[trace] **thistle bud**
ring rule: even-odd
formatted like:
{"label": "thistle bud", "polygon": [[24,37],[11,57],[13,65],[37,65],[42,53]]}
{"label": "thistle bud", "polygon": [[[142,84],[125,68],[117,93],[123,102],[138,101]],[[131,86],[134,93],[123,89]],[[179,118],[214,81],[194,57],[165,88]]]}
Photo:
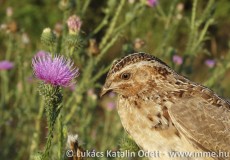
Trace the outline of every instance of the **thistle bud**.
{"label": "thistle bud", "polygon": [[179,5],[178,3],[176,7],[178,12],[182,12],[184,9],[184,4],[183,3],[179,3]]}
{"label": "thistle bud", "polygon": [[96,39],[90,39],[89,42],[88,54],[91,56],[97,55],[100,51],[97,43]]}
{"label": "thistle bud", "polygon": [[61,0],[59,3],[59,8],[63,11],[65,11],[71,9],[73,6],[74,5],[72,0]]}
{"label": "thistle bud", "polygon": [[17,32],[18,28],[18,23],[17,25],[16,21],[12,21],[8,23],[7,28],[10,33],[14,33]]}
{"label": "thistle bud", "polygon": [[134,42],[134,48],[137,50],[141,49],[141,47],[142,49],[145,44],[145,41],[139,38],[136,38]]}
{"label": "thistle bud", "polygon": [[156,6],[158,2],[158,0],[146,0],[146,2],[147,6],[151,7],[151,8]]}
{"label": "thistle bud", "polygon": [[11,7],[7,7],[6,12],[7,17],[12,17],[13,13],[13,8]]}
{"label": "thistle bud", "polygon": [[60,23],[56,23],[54,29],[54,33],[58,36],[56,37],[60,37],[62,33],[63,29],[63,25]]}
{"label": "thistle bud", "polygon": [[74,35],[78,34],[81,28],[82,22],[78,16],[74,15],[73,15],[69,17],[67,21],[68,29],[69,27],[69,33],[72,34],[76,34]]}
{"label": "thistle bud", "polygon": [[56,42],[56,36],[52,31],[50,28],[45,28],[42,33],[41,38],[41,42],[46,46],[53,46]]}

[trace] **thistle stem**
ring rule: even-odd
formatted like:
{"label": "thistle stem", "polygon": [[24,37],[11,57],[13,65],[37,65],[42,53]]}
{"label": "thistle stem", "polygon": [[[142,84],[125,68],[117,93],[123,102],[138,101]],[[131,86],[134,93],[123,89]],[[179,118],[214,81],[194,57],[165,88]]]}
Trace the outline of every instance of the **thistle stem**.
{"label": "thistle stem", "polygon": [[45,160],[49,158],[51,146],[53,137],[54,125],[51,124],[53,123],[49,123],[49,128],[48,126],[49,131],[47,141],[45,147],[45,151],[42,156],[42,160]]}
{"label": "thistle stem", "polygon": [[60,105],[62,101],[62,96],[60,88],[49,85],[42,84],[39,89],[40,89],[40,94],[44,95],[45,101],[45,106],[47,118],[48,128],[48,136],[45,147],[45,150],[42,156],[41,160],[48,160],[50,156],[52,142],[54,129],[55,127],[55,123],[58,116],[62,107],[62,105]]}
{"label": "thistle stem", "polygon": [[121,0],[121,1],[117,9],[110,25],[105,36],[103,38],[101,43],[99,47],[100,49],[104,48],[104,47],[111,36],[113,32],[115,26],[118,18],[121,13],[121,11],[126,1],[125,0]]}

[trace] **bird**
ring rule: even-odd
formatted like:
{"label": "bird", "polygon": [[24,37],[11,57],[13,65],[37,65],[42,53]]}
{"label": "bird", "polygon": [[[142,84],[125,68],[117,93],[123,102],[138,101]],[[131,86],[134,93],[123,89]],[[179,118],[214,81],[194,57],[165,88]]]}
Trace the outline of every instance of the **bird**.
{"label": "bird", "polygon": [[161,156],[155,157],[148,157],[149,159],[160,160],[230,160],[230,103],[216,94],[210,89],[200,84],[194,82],[179,74],[171,68],[164,62],[155,56],[142,52],[138,52],[126,56],[113,62],[101,91],[101,96],[111,91],[118,94],[117,103],[117,109],[122,125],[125,130],[142,150],[148,153],[159,151]]}

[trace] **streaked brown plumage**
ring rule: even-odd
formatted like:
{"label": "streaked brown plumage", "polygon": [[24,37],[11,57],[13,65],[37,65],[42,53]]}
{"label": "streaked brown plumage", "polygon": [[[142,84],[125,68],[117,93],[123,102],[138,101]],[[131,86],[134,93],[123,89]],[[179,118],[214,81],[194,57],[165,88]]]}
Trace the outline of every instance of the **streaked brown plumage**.
{"label": "streaked brown plumage", "polygon": [[[161,157],[155,158],[154,159],[166,160],[171,158],[166,154],[173,151],[194,153],[203,152],[213,152],[217,153],[224,152],[225,156],[230,156],[230,104],[209,89],[201,85],[195,83],[178,74],[163,62],[155,57],[144,53],[135,53],[114,62],[108,74],[102,91],[102,95],[111,90],[118,93],[118,112],[120,116],[122,124],[125,129],[133,138],[138,145],[145,151],[161,151]],[[207,157],[197,157],[183,158],[177,157],[178,160],[187,159],[192,160],[222,159],[229,160],[230,157],[218,157],[213,158]]]}

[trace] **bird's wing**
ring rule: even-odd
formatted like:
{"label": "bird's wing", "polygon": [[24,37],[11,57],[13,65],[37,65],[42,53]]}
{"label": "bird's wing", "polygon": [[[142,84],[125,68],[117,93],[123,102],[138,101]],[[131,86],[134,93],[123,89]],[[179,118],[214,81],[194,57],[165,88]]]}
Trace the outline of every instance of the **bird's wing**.
{"label": "bird's wing", "polygon": [[225,101],[216,96],[214,97],[219,99],[218,104],[221,100],[221,105],[217,106],[210,102],[211,100],[198,95],[193,96],[188,96],[179,100],[179,102],[173,104],[169,109],[169,114],[173,122],[179,131],[184,135],[198,147],[204,150],[216,152],[221,151],[226,152],[230,152],[230,105]]}

